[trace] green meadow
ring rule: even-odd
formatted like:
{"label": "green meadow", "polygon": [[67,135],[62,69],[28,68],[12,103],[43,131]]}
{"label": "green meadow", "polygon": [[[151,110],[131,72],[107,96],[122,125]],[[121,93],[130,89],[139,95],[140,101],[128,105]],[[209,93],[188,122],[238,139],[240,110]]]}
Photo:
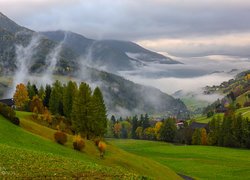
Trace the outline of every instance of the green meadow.
{"label": "green meadow", "polygon": [[237,149],[220,147],[208,146],[195,146],[175,145],[167,143],[161,142],[148,141],[140,140],[120,140],[110,139],[109,142],[113,145],[117,146],[122,149],[134,154],[154,160],[164,165],[169,167],[178,173],[189,176],[195,179],[233,179],[231,180],[240,179],[250,179],[250,151],[245,149]]}

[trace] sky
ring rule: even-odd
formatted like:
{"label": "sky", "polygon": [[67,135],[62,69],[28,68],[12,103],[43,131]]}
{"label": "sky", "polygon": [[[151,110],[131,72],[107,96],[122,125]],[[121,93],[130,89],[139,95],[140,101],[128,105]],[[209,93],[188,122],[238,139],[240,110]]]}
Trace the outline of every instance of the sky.
{"label": "sky", "polygon": [[79,33],[87,37],[97,39],[116,39],[127,40],[136,42],[145,47],[158,52],[167,53],[174,56],[183,57],[191,57],[215,55],[223,55],[248,58],[250,54],[250,0],[147,0],[0,0],[0,11],[21,25],[37,31],[56,30],[60,29],[64,30],[68,30]]}

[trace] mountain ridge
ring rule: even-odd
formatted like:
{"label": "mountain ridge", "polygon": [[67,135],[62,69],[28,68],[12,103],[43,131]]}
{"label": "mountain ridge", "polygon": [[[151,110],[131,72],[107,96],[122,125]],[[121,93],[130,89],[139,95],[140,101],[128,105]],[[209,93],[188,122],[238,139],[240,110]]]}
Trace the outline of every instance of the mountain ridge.
{"label": "mountain ridge", "polygon": [[[104,99],[110,113],[117,113],[116,115],[122,115],[118,113],[126,112],[125,115],[131,114],[148,113],[146,112],[155,113],[160,113],[172,115],[177,115],[179,111],[187,112],[186,106],[180,101],[152,87],[148,87],[134,83],[114,74],[98,70],[90,67],[84,62],[82,62],[80,56],[68,46],[62,46],[57,57],[47,59],[52,55],[49,55],[64,43],[54,41],[49,39],[45,36],[41,36],[38,32],[27,30],[27,33],[13,32],[18,29],[22,32],[26,30],[26,28],[18,25],[10,19],[8,23],[0,23],[0,73],[4,80],[6,74],[11,78],[1,82],[0,90],[0,94],[7,90],[7,87],[14,86],[9,82],[12,82],[11,77],[14,75],[18,68],[17,57],[17,48],[21,48],[22,52],[29,53],[30,51],[34,54],[29,55],[32,65],[29,64],[30,68],[27,68],[27,77],[35,75],[41,76],[45,75],[46,71],[50,66],[52,59],[58,59],[51,75],[62,75],[66,77],[74,77],[84,81],[86,81],[100,87],[104,95]],[[27,47],[31,43],[34,36],[40,36],[35,49],[28,50]],[[25,54],[22,54],[22,59],[21,60],[26,62]],[[79,38],[79,36],[73,34],[75,38]],[[92,40],[88,38],[86,41],[90,42]],[[9,28],[12,32],[5,30]],[[6,18],[4,18],[4,22],[6,22]],[[67,37],[63,37],[67,40]]]}

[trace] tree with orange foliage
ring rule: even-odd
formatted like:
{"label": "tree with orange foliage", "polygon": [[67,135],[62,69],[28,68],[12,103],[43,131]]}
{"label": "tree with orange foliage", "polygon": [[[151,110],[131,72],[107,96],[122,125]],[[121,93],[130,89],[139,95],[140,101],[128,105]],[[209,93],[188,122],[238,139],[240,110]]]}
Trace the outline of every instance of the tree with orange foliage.
{"label": "tree with orange foliage", "polygon": [[115,137],[118,138],[120,137],[121,133],[121,131],[122,127],[120,123],[116,123],[113,128],[114,134]]}
{"label": "tree with orange foliage", "polygon": [[28,103],[29,99],[29,97],[27,89],[25,85],[21,83],[22,84],[18,84],[16,87],[16,90],[13,97],[15,104],[16,108],[21,110],[24,109],[25,105]]}
{"label": "tree with orange foliage", "polygon": [[34,95],[36,96],[33,96],[32,101],[30,103],[30,111],[33,112],[34,112],[34,110],[36,107],[39,114],[43,114],[44,112],[44,108],[42,100],[40,99],[38,95]]}
{"label": "tree with orange foliage", "polygon": [[159,140],[160,140],[160,130],[162,126],[163,123],[161,122],[157,122],[155,125],[155,129],[156,139]]}
{"label": "tree with orange foliage", "polygon": [[98,145],[98,148],[100,153],[100,157],[103,158],[104,156],[104,154],[106,150],[106,143],[102,141],[100,141]]}
{"label": "tree with orange foliage", "polygon": [[52,120],[52,116],[48,109],[45,107],[43,115],[43,120],[46,121],[51,124]]}
{"label": "tree with orange foliage", "polygon": [[202,145],[206,145],[207,143],[207,133],[205,128],[202,128],[201,131],[201,143]]}

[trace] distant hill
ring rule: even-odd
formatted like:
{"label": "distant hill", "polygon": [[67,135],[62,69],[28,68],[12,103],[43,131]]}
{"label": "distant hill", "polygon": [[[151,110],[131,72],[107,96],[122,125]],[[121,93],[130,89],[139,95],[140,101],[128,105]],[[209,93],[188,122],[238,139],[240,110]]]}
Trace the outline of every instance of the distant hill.
{"label": "distant hill", "polygon": [[[107,60],[111,67],[120,65],[129,68],[133,67],[126,63],[126,59],[130,62],[130,58],[122,51],[114,49],[115,44],[111,43],[108,41],[95,41],[74,33],[66,33],[62,31],[58,33],[52,33],[54,40],[52,40],[46,36],[18,25],[7,17],[1,14],[0,23],[0,72],[1,76],[0,91],[0,97],[11,85],[12,77],[17,68],[17,46],[27,47],[33,39],[39,37],[40,39],[33,50],[21,49],[29,54],[31,50],[31,62],[27,63],[27,67],[30,74],[38,77],[45,73],[49,63],[54,58],[47,59],[48,55],[59,45],[59,41],[63,38],[66,39],[58,56],[58,60],[52,72],[56,75],[61,75],[68,76],[83,80],[93,84],[93,86],[100,86],[104,94],[105,101],[107,105],[109,112],[118,115],[125,115],[137,113],[162,113],[171,115],[175,115],[180,112],[187,112],[187,108],[181,101],[170,96],[162,92],[155,88],[139,85],[113,74],[97,70],[93,68],[89,68],[87,63],[83,65],[80,60],[81,52],[85,53],[91,44],[96,47],[101,46],[100,51],[93,53],[93,57],[99,57],[98,62]],[[114,57],[116,56],[119,61],[109,58],[110,56]],[[24,60],[27,58],[22,55],[20,60]],[[61,78],[61,76],[57,76],[56,78]],[[105,49],[108,49],[107,54]],[[118,47],[120,50],[122,47]],[[117,57],[123,57],[123,59]]]}
{"label": "distant hill", "polygon": [[150,62],[152,63],[171,64],[176,64],[180,62],[175,61],[170,58],[146,49],[132,42],[127,41],[111,40],[97,40],[89,39],[81,35],[72,32],[58,31],[49,31],[47,32],[40,32],[50,39],[58,42],[64,40],[64,34],[67,34],[67,37],[65,41],[65,45],[72,49],[79,55],[86,59],[87,59],[88,63],[94,66],[97,64],[97,66],[104,66],[106,70],[114,72],[121,70],[132,70],[139,66],[145,65]]}

